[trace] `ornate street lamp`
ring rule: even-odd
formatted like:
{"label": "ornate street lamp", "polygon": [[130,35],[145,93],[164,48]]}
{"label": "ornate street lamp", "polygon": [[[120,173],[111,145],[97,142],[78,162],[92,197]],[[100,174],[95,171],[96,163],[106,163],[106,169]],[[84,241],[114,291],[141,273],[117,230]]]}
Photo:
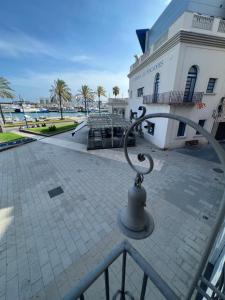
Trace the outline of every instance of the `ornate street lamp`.
{"label": "ornate street lamp", "polygon": [[[144,179],[144,175],[149,174],[153,169],[154,164],[152,157],[148,154],[138,154],[138,161],[143,162],[146,158],[149,162],[149,168],[144,172],[139,169],[132,163],[128,153],[127,146],[129,134],[133,131],[135,127],[140,125],[148,119],[155,118],[164,118],[176,120],[187,124],[204,136],[208,141],[217,154],[222,166],[223,172],[225,172],[225,153],[223,149],[213,136],[202,127],[190,120],[186,118],[172,114],[166,113],[157,113],[153,114],[149,114],[138,119],[131,125],[126,134],[124,144],[124,151],[126,159],[131,168],[136,172],[136,178],[133,186],[128,193],[128,206],[124,208],[119,212],[118,219],[118,223],[121,230],[128,237],[135,239],[143,239],[148,237],[154,230],[154,223],[153,218],[149,212],[145,209],[146,203],[146,192],[142,185]],[[207,246],[203,255],[197,272],[191,286],[187,299],[191,299],[190,298],[202,273],[214,244],[218,233],[224,221],[225,215],[225,192],[224,192],[214,227],[210,236]]]}

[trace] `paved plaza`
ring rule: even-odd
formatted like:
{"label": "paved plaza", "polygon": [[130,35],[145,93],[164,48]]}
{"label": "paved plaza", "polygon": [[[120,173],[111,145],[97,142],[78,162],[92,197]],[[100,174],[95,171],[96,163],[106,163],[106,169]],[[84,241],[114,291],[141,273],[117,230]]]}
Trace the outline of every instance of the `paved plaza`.
{"label": "paved plaza", "polygon": [[[87,151],[81,134],[72,138],[69,132],[49,138],[43,138],[33,143],[0,153],[0,300],[51,299],[61,299],[75,285],[84,274],[93,269],[112,248],[125,238],[119,231],[117,225],[118,210],[126,205],[128,188],[133,185],[134,173],[125,160],[121,149]],[[144,184],[148,196],[147,207],[154,217],[155,229],[152,235],[145,240],[139,241],[129,240],[169,285],[181,299],[185,297],[199,262],[217,213],[224,187],[222,174],[215,172],[219,164],[172,151],[160,151],[141,140],[137,147],[128,149],[137,165],[136,153],[141,152],[150,153],[154,159],[155,165],[154,171],[145,177]],[[143,274],[130,259],[128,259],[127,272],[127,287],[138,300]],[[112,265],[109,271],[111,295],[120,288],[121,268],[121,259]],[[102,277],[88,290],[86,299],[104,299],[104,285]],[[147,299],[164,299],[152,284],[148,282]],[[48,191],[61,186],[63,193],[51,198]]]}

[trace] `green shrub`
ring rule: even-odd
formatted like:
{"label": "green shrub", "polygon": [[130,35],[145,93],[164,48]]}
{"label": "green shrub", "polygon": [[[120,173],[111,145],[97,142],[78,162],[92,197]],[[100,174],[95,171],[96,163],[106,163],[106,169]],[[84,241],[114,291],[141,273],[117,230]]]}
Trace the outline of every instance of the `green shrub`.
{"label": "green shrub", "polygon": [[49,131],[51,132],[56,131],[56,126],[55,125],[51,125],[50,127],[49,125]]}

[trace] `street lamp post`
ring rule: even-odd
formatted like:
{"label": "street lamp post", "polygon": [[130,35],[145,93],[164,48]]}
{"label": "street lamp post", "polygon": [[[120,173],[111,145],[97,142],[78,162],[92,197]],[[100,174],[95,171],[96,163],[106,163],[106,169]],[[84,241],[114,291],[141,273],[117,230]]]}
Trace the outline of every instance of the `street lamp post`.
{"label": "street lamp post", "polygon": [[[131,132],[145,121],[152,118],[165,118],[179,121],[189,125],[205,137],[209,142],[217,154],[222,166],[223,171],[225,172],[225,153],[223,149],[213,136],[202,127],[187,118],[168,113],[157,113],[153,114],[149,114],[138,119],[131,125],[126,134],[124,144],[124,149],[125,157],[129,165],[136,173],[136,178],[133,186],[128,193],[128,206],[120,210],[118,217],[118,225],[122,232],[127,236],[134,239],[143,239],[148,237],[154,230],[154,223],[153,218],[149,212],[145,209],[146,203],[146,194],[145,189],[141,186],[145,175],[149,174],[153,169],[154,165],[152,157],[148,154],[142,153],[138,154],[137,158],[141,162],[147,159],[149,163],[149,168],[144,172],[136,167],[132,162],[128,154],[127,143],[128,145],[128,138]],[[224,221],[225,215],[225,192],[224,192],[214,227],[212,231],[206,248],[204,252],[199,266],[190,288],[189,292],[186,299],[191,299],[191,297],[203,272],[219,231]]]}

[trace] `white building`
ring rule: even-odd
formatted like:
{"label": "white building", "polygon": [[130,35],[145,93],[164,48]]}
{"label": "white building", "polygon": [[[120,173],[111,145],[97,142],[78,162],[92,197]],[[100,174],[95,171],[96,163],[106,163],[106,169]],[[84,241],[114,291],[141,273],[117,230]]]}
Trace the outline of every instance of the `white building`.
{"label": "white building", "polygon": [[[137,34],[143,54],[136,58],[136,62],[131,66],[129,76],[129,98],[125,116],[129,118],[130,110],[137,111],[139,106],[145,106],[148,113],[156,113],[163,112],[176,114],[189,118],[202,126],[211,133],[219,140],[225,140],[225,103],[222,99],[225,95],[225,19],[225,0],[173,0],[158,19],[151,29],[137,30]],[[145,137],[162,149],[184,146],[187,141],[196,140],[200,143],[204,143],[205,139],[193,129],[175,120],[161,119],[150,119],[148,129],[144,129]]]}
{"label": "white building", "polygon": [[126,110],[128,103],[128,98],[108,98],[108,103],[107,101],[108,109],[109,113],[112,113],[120,115],[123,117],[125,117]]}

